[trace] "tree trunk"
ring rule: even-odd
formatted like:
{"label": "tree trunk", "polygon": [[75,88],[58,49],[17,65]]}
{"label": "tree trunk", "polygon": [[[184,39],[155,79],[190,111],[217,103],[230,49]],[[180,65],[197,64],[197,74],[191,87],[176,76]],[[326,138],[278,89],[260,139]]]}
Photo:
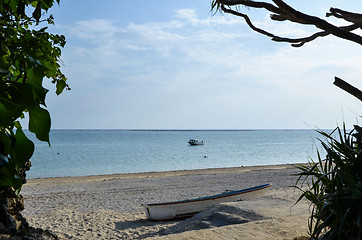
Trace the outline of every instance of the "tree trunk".
{"label": "tree trunk", "polygon": [[[44,240],[53,240],[59,238],[53,233],[51,231],[30,227],[26,220],[22,215],[21,212],[24,208],[24,199],[22,195],[16,195],[14,189],[10,187],[0,187],[0,239],[13,239]],[[26,174],[25,173],[30,167],[30,161],[20,170],[24,183]]]}

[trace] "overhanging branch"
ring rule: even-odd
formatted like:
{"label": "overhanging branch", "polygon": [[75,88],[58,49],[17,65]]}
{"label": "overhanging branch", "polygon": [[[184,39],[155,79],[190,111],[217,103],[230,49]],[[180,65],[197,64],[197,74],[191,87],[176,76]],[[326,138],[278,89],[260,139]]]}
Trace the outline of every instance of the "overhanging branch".
{"label": "overhanging branch", "polygon": [[236,16],[243,17],[246,22],[251,29],[259,33],[273,38],[278,36],[273,35],[273,34],[266,31],[262,29],[255,27],[248,16],[239,12],[235,11],[231,9],[226,8],[223,4],[221,7],[221,8],[224,12],[232,14]]}
{"label": "overhanging branch", "polygon": [[[319,37],[323,37],[331,34],[340,38],[348,40],[362,45],[362,36],[354,33],[352,31],[362,27],[362,14],[353,13],[336,8],[331,8],[327,16],[331,16],[343,19],[354,24],[347,26],[336,26],[320,18],[306,14],[296,10],[287,4],[282,0],[272,0],[273,3],[269,3],[249,0],[213,0],[213,6],[217,6],[218,9],[230,14],[244,18],[249,27],[253,30],[269,37],[274,41],[292,43],[293,48],[302,46],[306,43],[314,40]],[[290,38],[276,35],[263,29],[257,27],[253,24],[248,15],[240,12],[238,6],[244,6],[250,8],[265,9],[271,13],[270,18],[275,21],[288,21],[305,25],[312,25],[322,30],[313,34],[310,36],[299,38]],[[235,10],[231,8],[233,6]]]}
{"label": "overhanging branch", "polygon": [[324,20],[314,16],[308,15],[294,9],[285,3],[281,0],[273,0],[274,3],[284,12],[291,16],[288,20],[302,24],[314,25],[318,28],[330,33],[338,37],[355,42],[359,44],[362,44],[362,37],[358,35],[351,32],[347,31],[340,27],[334,26],[336,25],[331,24]]}
{"label": "overhanging branch", "polygon": [[355,87],[343,80],[337,77],[335,77],[335,80],[333,84],[337,86],[345,91],[349,93],[357,98],[362,101],[362,91]]}
{"label": "overhanging branch", "polygon": [[362,14],[354,13],[346,11],[336,8],[330,8],[330,12],[325,14],[327,17],[334,16],[334,17],[343,19],[350,22],[357,23],[361,23],[362,21]]}

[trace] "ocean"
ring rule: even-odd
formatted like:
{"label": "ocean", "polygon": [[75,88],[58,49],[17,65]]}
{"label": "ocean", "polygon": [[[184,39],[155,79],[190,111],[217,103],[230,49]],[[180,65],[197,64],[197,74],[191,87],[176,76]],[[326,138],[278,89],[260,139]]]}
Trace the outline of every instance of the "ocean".
{"label": "ocean", "polygon": [[[310,157],[315,158],[319,135],[313,130],[51,130],[50,137],[51,147],[46,143],[38,141],[28,132],[27,134],[34,142],[36,146],[32,160],[32,167],[27,173],[28,178],[62,177],[125,173],[134,173],[158,171],[183,170],[264,165],[303,163],[308,161]],[[187,141],[194,138],[205,140],[205,145],[197,146],[189,146]]]}

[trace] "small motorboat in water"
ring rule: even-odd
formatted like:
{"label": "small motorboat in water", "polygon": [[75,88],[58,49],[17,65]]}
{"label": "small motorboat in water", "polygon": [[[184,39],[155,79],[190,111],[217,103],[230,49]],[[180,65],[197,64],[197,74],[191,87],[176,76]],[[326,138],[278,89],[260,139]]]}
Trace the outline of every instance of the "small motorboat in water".
{"label": "small motorboat in water", "polygon": [[189,145],[204,145],[204,141],[201,139],[192,139],[188,141]]}

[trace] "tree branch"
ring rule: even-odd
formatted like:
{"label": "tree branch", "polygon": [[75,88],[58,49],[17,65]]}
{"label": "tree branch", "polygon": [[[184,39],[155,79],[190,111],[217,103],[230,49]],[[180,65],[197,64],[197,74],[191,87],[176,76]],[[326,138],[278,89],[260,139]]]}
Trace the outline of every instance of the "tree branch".
{"label": "tree branch", "polygon": [[279,14],[281,13],[279,8],[275,6],[272,4],[264,2],[258,2],[250,0],[218,0],[217,2],[221,4],[222,5],[233,6],[238,5],[242,5],[247,7],[258,8],[263,8],[271,12]]}
{"label": "tree branch", "polygon": [[[360,14],[349,12],[336,8],[331,8],[327,16],[333,16],[337,18],[341,18],[354,24],[347,26],[336,26],[320,18],[306,14],[296,10],[284,2],[284,0],[271,0],[275,4],[270,3],[248,0],[213,0],[213,9],[216,5],[218,9],[230,14],[244,18],[249,27],[253,30],[257,32],[272,38],[272,41],[292,43],[293,48],[302,46],[306,43],[314,40],[319,37],[323,37],[331,34],[340,38],[348,40],[362,45],[362,36],[359,35],[352,32],[354,30],[362,27],[362,14]],[[308,25],[312,25],[322,30],[311,35],[311,36],[300,38],[290,38],[278,36],[265,30],[254,26],[247,14],[244,14],[239,11],[237,7],[236,10],[231,9],[231,6],[236,6],[238,5],[254,8],[264,9],[272,13],[270,16],[273,21],[290,21],[299,24]]]}
{"label": "tree branch", "polygon": [[235,11],[231,9],[226,8],[224,5],[221,5],[221,9],[225,12],[228,13],[244,18],[249,27],[253,30],[264,35],[274,38],[274,37],[278,37],[274,35],[273,34],[266,31],[262,29],[255,27],[248,16],[239,12]]}
{"label": "tree branch", "polygon": [[328,13],[326,13],[326,17],[333,16],[337,18],[341,18],[347,21],[355,23],[361,23],[362,21],[362,14],[359,14],[346,11],[336,8],[330,8],[330,12]]}
{"label": "tree branch", "polygon": [[323,37],[328,35],[331,33],[324,31],[322,32],[318,32],[308,37],[292,39],[293,38],[286,38],[276,37],[272,38],[273,41],[280,42],[287,42],[292,43],[291,46],[296,47],[300,47],[304,45],[305,43],[310,42],[314,40],[319,37]]}
{"label": "tree branch", "polygon": [[[328,35],[331,33],[326,31],[322,31],[320,32],[314,33],[314,34],[308,37],[300,38],[294,38],[296,39],[289,38],[285,38],[275,37],[271,39],[274,41],[280,42],[284,42],[295,43],[290,45],[292,46],[295,47],[300,47],[304,45],[305,43],[310,42],[314,40],[319,37],[323,37]],[[360,25],[358,24],[352,24],[352,25],[341,27],[341,28],[346,30],[349,31],[356,30],[354,29],[360,28]]]}
{"label": "tree branch", "polygon": [[355,42],[362,45],[362,37],[358,35],[345,30],[341,28],[331,24],[324,20],[317,17],[308,15],[298,11],[294,9],[285,3],[281,0],[273,0],[274,3],[283,11],[291,15],[293,17],[288,20],[303,24],[313,25],[317,27],[338,37]]}
{"label": "tree branch", "polygon": [[362,91],[355,87],[351,85],[345,81],[337,77],[335,77],[335,80],[333,84],[337,86],[345,91],[349,93],[357,98],[362,101]]}

